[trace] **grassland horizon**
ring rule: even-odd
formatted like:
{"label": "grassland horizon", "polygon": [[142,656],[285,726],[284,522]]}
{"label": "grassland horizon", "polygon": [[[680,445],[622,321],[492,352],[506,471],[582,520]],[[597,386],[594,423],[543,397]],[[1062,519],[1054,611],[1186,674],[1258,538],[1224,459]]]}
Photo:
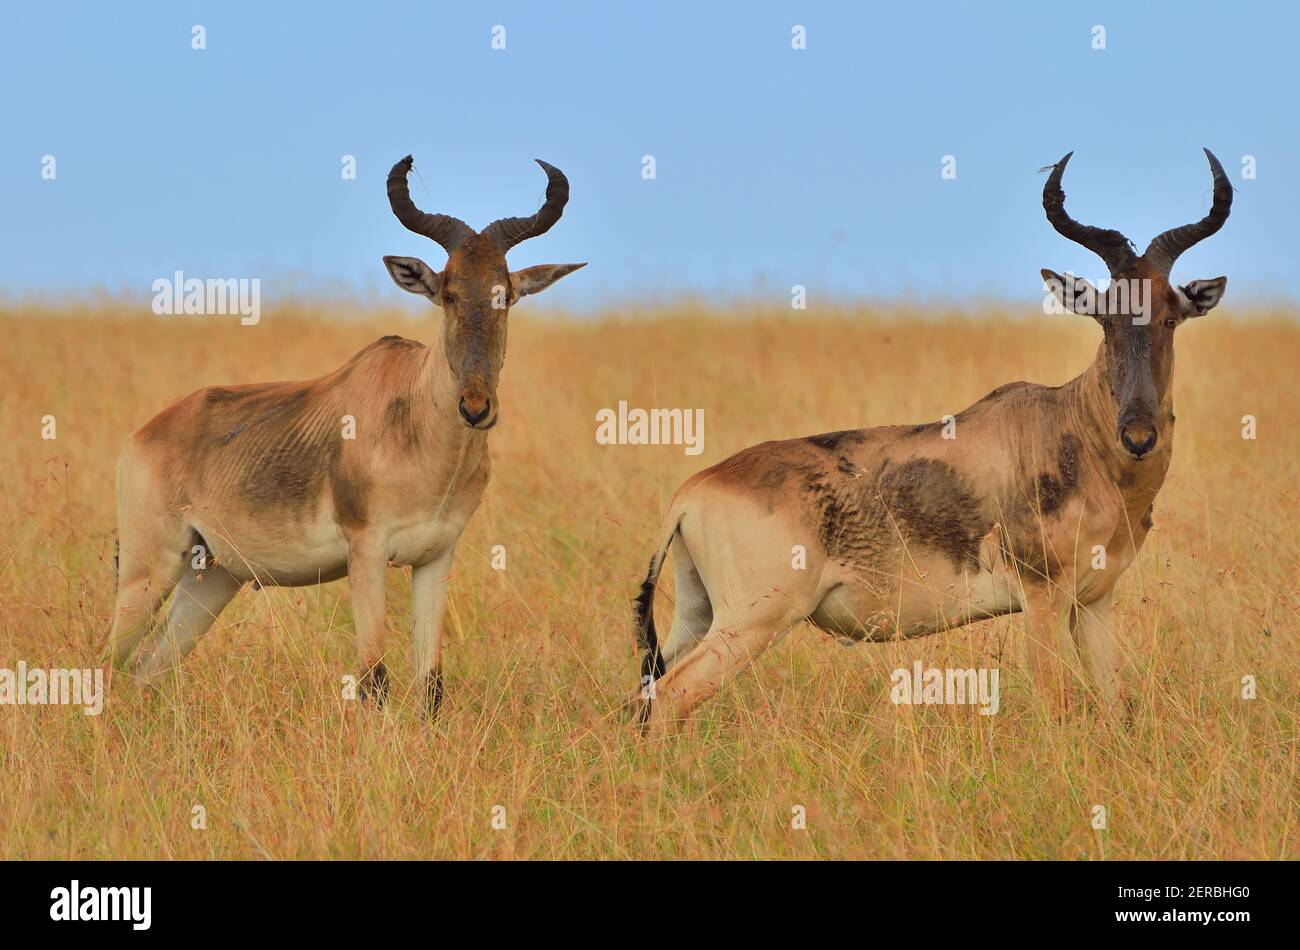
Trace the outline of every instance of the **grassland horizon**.
{"label": "grassland horizon", "polygon": [[[756,442],[873,425],[934,421],[1014,379],[1057,385],[1084,371],[1101,339],[1095,324],[1019,302],[947,309],[895,301],[799,312],[754,301],[642,303],[576,319],[523,304],[513,311],[489,488],[458,549],[446,623],[447,700],[437,724],[426,724],[408,680],[409,571],[389,571],[388,656],[397,695],[385,711],[344,699],[341,680],[356,671],[347,580],[310,588],[245,590],[160,693],[115,684],[101,716],[59,707],[0,707],[0,858],[1297,858],[1300,705],[1300,405],[1293,380],[1300,361],[1300,314],[1290,308],[1235,308],[1230,291],[1223,307],[1178,329],[1174,393],[1178,424],[1171,470],[1154,508],[1155,531],[1119,586],[1117,622],[1135,709],[1123,724],[1074,713],[1063,724],[1044,719],[1029,701],[1019,618],[987,621],[924,639],[846,649],[802,626],[667,740],[640,741],[616,712],[637,681],[629,606],[674,490],[688,475]],[[439,312],[335,301],[268,304],[257,327],[223,316],[159,317],[113,294],[88,301],[0,305],[0,462],[0,666],[94,667],[113,610],[114,466],[123,439],[173,400],[205,385],[318,377],[383,333],[434,340]],[[1002,670],[1001,711],[985,717],[968,707],[900,707],[889,702],[890,671],[916,664]],[[707,421],[704,447],[598,445],[595,414],[620,403],[701,408]],[[1257,420],[1257,438],[1242,438],[1245,415]],[[1243,677],[1253,677],[1257,698],[1243,699]]]}

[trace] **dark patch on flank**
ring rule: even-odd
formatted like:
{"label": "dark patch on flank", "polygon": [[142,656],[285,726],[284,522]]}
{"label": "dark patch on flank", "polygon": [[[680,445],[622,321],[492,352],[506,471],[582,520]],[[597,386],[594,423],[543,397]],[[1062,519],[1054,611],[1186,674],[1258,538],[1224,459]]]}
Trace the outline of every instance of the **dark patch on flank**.
{"label": "dark patch on flank", "polygon": [[980,540],[988,529],[978,498],[968,487],[962,477],[947,463],[937,460],[919,458],[910,460],[886,473],[880,480],[880,493],[894,517],[901,522],[912,539],[939,549],[947,556],[956,568],[968,567],[978,570]]}
{"label": "dark patch on flank", "polygon": [[385,424],[392,427],[401,428],[409,426],[411,415],[411,404],[409,398],[403,396],[392,399],[387,405],[385,415]]}
{"label": "dark patch on flank", "polygon": [[1142,529],[1149,531],[1153,526],[1153,506],[1149,506],[1147,510],[1143,515],[1140,522]]}
{"label": "dark patch on flank", "polygon": [[[238,498],[247,509],[261,514],[271,511],[296,519],[310,518],[331,501],[340,524],[352,527],[366,524],[370,461],[362,448],[348,448],[339,429],[340,420],[355,399],[348,380],[367,365],[405,370],[408,355],[423,349],[423,343],[391,335],[367,346],[332,374],[317,380],[206,388],[148,424],[161,431],[182,424],[195,424],[191,451],[202,464],[197,465],[200,490],[210,477]],[[379,436],[406,448],[415,446],[418,434],[410,396],[394,397],[382,410]]]}
{"label": "dark patch on flank", "polygon": [[341,525],[352,528],[357,528],[365,525],[367,518],[367,498],[371,484],[369,479],[360,468],[336,465],[332,473],[331,485],[332,489],[332,501],[336,518]]}
{"label": "dark patch on flank", "polygon": [[1005,532],[1002,542],[1004,556],[1015,561],[1026,576],[1048,578],[1054,576],[1061,567],[1060,559],[1045,536],[1043,519],[1058,514],[1078,492],[1081,475],[1082,443],[1076,433],[1066,432],[1061,435],[1057,450],[1056,472],[1041,472],[1003,498],[1000,509],[1006,513]]}
{"label": "dark patch on flank", "polygon": [[252,388],[239,399],[219,394],[216,403],[205,406],[196,451],[220,453],[221,461],[215,465],[235,473],[234,488],[240,501],[250,510],[260,512],[275,510],[299,518],[313,516],[323,499],[332,496],[341,521],[351,526],[364,523],[367,488],[362,465],[344,466],[344,443],[333,411],[326,411],[319,401],[319,391],[305,383]]}
{"label": "dark patch on flank", "polygon": [[418,443],[418,437],[412,422],[412,408],[410,398],[401,396],[393,399],[389,402],[385,410],[384,422],[385,430],[393,435],[402,447],[409,449],[414,448]]}
{"label": "dark patch on flank", "polygon": [[347,478],[335,478],[333,498],[334,506],[334,514],[340,524],[349,528],[362,528],[365,524],[365,494],[360,489],[360,482],[347,480]]}
{"label": "dark patch on flank", "polygon": [[242,495],[250,507],[275,506],[302,509],[314,503],[319,497],[322,480],[335,465],[343,447],[338,431],[330,427],[309,427],[302,417],[308,391],[303,387],[252,402],[247,407],[250,418],[246,426],[249,434],[239,442],[244,448]]}
{"label": "dark patch on flank", "polygon": [[312,447],[297,440],[287,440],[282,443],[268,447],[246,473],[242,483],[242,494],[249,507],[255,509],[271,506],[300,509],[315,501],[324,475],[319,452],[312,451]]}
{"label": "dark patch on flank", "polygon": [[1040,473],[1037,477],[1037,497],[1040,511],[1044,516],[1058,512],[1074,493],[1078,485],[1080,440],[1076,435],[1068,432],[1062,435],[1058,451],[1058,474]]}
{"label": "dark patch on flank", "polygon": [[805,488],[819,512],[819,541],[830,556],[873,570],[881,568],[880,561],[894,556],[900,534],[905,545],[935,548],[947,556],[956,570],[978,570],[980,541],[991,525],[983,513],[978,497],[952,466],[938,459],[917,458],[895,465],[884,461],[871,477],[851,477],[818,470],[807,475]]}

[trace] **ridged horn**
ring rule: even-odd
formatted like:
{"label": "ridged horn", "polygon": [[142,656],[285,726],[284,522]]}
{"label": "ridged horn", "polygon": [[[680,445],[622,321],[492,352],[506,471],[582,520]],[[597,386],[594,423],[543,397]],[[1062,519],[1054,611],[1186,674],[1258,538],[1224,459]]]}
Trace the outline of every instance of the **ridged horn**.
{"label": "ridged horn", "polygon": [[557,168],[537,158],[538,163],[548,176],[548,182],[544,203],[536,213],[529,217],[502,218],[485,227],[482,234],[492,239],[501,249],[503,253],[524,240],[544,234],[558,221],[569,198],[569,183],[565,175]]}
{"label": "ridged horn", "polygon": [[415,206],[409,195],[407,176],[413,164],[413,156],[408,155],[393,166],[387,178],[387,192],[392,210],[398,219],[407,229],[430,238],[436,242],[449,254],[468,236],[474,233],[470,227],[458,218],[440,214],[430,214],[422,212]]}
{"label": "ridged horn", "polygon": [[1168,276],[1177,258],[1192,246],[1217,232],[1223,225],[1229,216],[1233,195],[1231,183],[1218,159],[1209,149],[1204,149],[1213,175],[1213,202],[1210,212],[1198,222],[1167,230],[1153,239],[1143,255],[1148,262]]}
{"label": "ridged horn", "polygon": [[1055,165],[1043,190],[1043,206],[1049,221],[1060,234],[1094,252],[1105,262],[1112,276],[1116,276],[1135,263],[1136,257],[1127,238],[1119,231],[1083,225],[1071,218],[1064,208],[1065,195],[1061,186],[1063,173],[1073,153],[1069,152]]}

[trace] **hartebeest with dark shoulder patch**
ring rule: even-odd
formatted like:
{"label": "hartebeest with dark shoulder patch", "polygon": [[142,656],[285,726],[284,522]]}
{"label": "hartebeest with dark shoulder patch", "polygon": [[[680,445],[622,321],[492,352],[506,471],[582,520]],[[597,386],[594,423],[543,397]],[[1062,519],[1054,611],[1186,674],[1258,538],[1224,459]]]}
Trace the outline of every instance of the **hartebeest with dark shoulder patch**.
{"label": "hartebeest with dark shoulder patch", "polygon": [[[509,273],[504,255],[523,240],[543,234],[560,218],[570,193],[561,171],[539,160],[549,179],[544,204],[533,217],[500,219],[478,233],[457,218],[418,211],[408,195],[407,177],[414,161],[409,155],[393,167],[386,181],[391,208],[405,227],[438,243],[449,255],[441,274],[414,257],[383,258],[397,286],[427,298],[443,310],[442,334],[431,346],[389,335],[366,347],[340,368],[315,380],[204,388],[173,404],[129,437],[118,464],[119,579],[109,650],[114,666],[149,680],[175,667],[245,583],[301,586],[349,576],[363,692],[381,702],[387,692],[383,650],[386,569],[393,565],[412,566],[412,631],[416,676],[424,680],[430,713],[435,715],[442,697],[441,636],[448,577],[459,537],[477,507],[490,474],[487,433],[499,419],[496,385],[505,353],[509,307],[520,297],[539,292],[583,264],[540,265]],[[154,617],[172,589],[176,590],[164,625]]]}
{"label": "hartebeest with dark shoulder patch", "polygon": [[[1066,214],[1060,182],[1070,154],[1053,167],[1042,197],[1048,219],[1060,233],[1102,256],[1112,276],[1111,290],[1102,295],[1085,282],[1043,270],[1043,278],[1066,309],[1096,316],[1105,336],[1091,367],[1058,388],[1019,382],[1000,387],[955,417],[955,438],[943,439],[940,424],[861,429],[756,445],[692,477],[675,493],[662,546],[654,556],[637,602],[636,631],[644,653],[641,719],[651,729],[682,717],[801,620],[851,641],[917,637],[1007,613],[1027,613],[1029,657],[1037,691],[1059,712],[1066,688],[1058,646],[1064,627],[1072,633],[1096,696],[1111,707],[1119,694],[1112,611],[1115,582],[1134,559],[1151,526],[1152,505],[1170,464],[1174,418],[1171,397],[1174,331],[1184,320],[1206,313],[1220,301],[1227,278],[1171,285],[1169,271],[1180,253],[1220,229],[1229,214],[1233,190],[1219,162],[1207,151],[1214,182],[1213,208],[1201,222],[1162,233],[1139,258],[1119,232],[1080,225]],[[673,552],[677,603],[671,634],[661,648],[653,622],[653,594],[668,550]],[[1096,545],[1105,549],[1105,568],[1092,567]],[[802,566],[791,554],[797,544],[807,552]]]}

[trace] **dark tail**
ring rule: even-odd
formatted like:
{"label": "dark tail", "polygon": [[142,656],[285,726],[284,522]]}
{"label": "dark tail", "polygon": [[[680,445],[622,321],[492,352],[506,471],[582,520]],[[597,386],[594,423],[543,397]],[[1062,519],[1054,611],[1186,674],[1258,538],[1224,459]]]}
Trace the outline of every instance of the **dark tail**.
{"label": "dark tail", "polygon": [[642,724],[647,720],[653,695],[653,683],[666,673],[654,622],[653,602],[659,576],[678,525],[674,523],[672,530],[663,544],[650,560],[646,577],[634,602],[634,615],[636,642],[642,652],[641,673],[642,696],[645,700],[641,714]]}
{"label": "dark tail", "polygon": [[659,575],[663,562],[661,554],[657,553],[651,560],[646,577],[634,602],[634,613],[637,644],[642,652],[641,673],[643,686],[664,675],[663,659],[660,652],[653,614],[653,601]]}

